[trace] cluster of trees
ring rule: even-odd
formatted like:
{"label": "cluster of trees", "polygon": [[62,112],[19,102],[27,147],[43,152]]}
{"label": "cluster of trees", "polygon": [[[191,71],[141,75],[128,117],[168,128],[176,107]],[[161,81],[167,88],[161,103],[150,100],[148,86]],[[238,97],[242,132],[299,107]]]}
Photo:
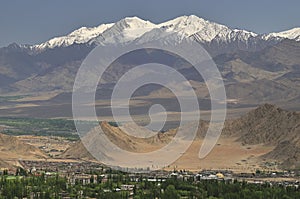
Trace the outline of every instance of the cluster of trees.
{"label": "cluster of trees", "polygon": [[[61,119],[53,119],[31,118],[5,117],[0,117],[0,125],[4,125],[10,127],[4,129],[2,133],[10,135],[24,135],[47,136],[58,136],[66,138],[72,140],[78,140],[79,138],[75,125],[73,120]],[[75,121],[84,125],[98,125],[99,121]],[[116,122],[109,122],[110,125],[116,127],[121,125]]]}
{"label": "cluster of trees", "polygon": [[60,198],[61,193],[66,192],[67,188],[67,183],[66,179],[58,177],[58,176],[46,179],[43,175],[38,177],[32,176],[28,177],[24,177],[9,178],[5,176],[2,176],[0,182],[0,198],[6,199],[15,198],[25,198],[23,197],[32,198],[39,198],[43,199],[56,198]]}
{"label": "cluster of trees", "polygon": [[0,102],[6,102],[14,100],[22,99],[23,98],[27,96],[25,95],[20,95],[18,96],[0,96]]}
{"label": "cluster of trees", "polygon": [[23,118],[5,117],[1,117],[0,119],[0,123],[1,125],[5,125],[10,127],[12,127],[5,130],[4,131],[5,134],[14,135],[28,135],[48,136],[50,135],[55,136],[59,136],[69,138],[73,140],[78,139],[79,139],[78,135],[74,133],[76,133],[76,129],[73,121],[71,120],[59,119],[49,119],[27,118]]}
{"label": "cluster of trees", "polygon": [[195,184],[191,184],[187,182],[181,182],[177,180],[168,181],[165,186],[173,185],[177,193],[181,196],[186,196],[189,198],[207,198],[214,199],[212,198],[233,199],[241,199],[239,198],[248,199],[256,198],[261,199],[266,199],[270,198],[274,199],[291,198],[300,198],[300,194],[299,189],[293,186],[288,186],[276,185],[270,186],[272,185],[268,183],[260,184],[251,184],[244,182],[238,182],[236,179],[234,182],[228,181],[208,180],[204,180],[199,182]]}
{"label": "cluster of trees", "polygon": [[[129,176],[123,173],[118,173],[120,174],[109,175],[107,181],[101,183],[101,178],[99,174],[98,179],[99,180],[91,179],[92,183],[83,185],[82,183],[78,182],[72,185],[68,183],[68,179],[57,176],[47,177],[43,175],[39,176],[18,176],[12,180],[3,175],[0,181],[0,199],[5,198],[21,198],[25,197],[38,198],[59,198],[66,196],[73,198],[83,198],[90,197],[94,198],[121,199],[131,198],[138,199],[152,199],[150,198],[168,199],[187,198],[230,199],[251,198],[266,199],[270,198],[275,199],[279,199],[300,198],[300,193],[299,189],[293,186],[271,185],[269,183],[261,184],[251,184],[244,182],[233,181],[205,180],[198,182],[188,181],[184,181],[177,179],[169,179],[165,181],[157,182],[144,181],[142,175],[138,182],[131,182]],[[117,191],[115,190],[123,184],[131,184],[135,185],[133,190],[129,191]],[[21,174],[23,171],[19,169],[18,174]]]}

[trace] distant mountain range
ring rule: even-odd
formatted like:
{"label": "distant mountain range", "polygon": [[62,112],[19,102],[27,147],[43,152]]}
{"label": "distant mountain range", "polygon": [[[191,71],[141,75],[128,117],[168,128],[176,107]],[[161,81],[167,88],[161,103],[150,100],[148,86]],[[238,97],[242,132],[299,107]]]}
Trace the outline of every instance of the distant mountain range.
{"label": "distant mountain range", "polygon": [[[111,45],[120,44],[124,45],[134,42],[143,43],[156,40],[174,42],[183,38],[192,37],[208,51],[217,64],[223,76],[228,97],[242,104],[260,104],[265,101],[295,108],[299,108],[300,90],[300,28],[295,28],[284,32],[265,34],[258,34],[244,30],[232,29],[226,26],[205,20],[196,16],[182,16],[160,24],[156,24],[134,17],[125,18],[115,23],[104,24],[91,28],[83,27],[65,36],[57,37],[38,45],[26,45],[12,44],[6,47],[0,48],[0,94],[10,94],[15,93],[30,94],[40,92],[56,92],[67,93],[71,92],[76,73],[82,61],[92,49],[100,45]],[[122,68],[115,67],[115,70],[111,71],[111,76],[122,73]],[[189,69],[180,70],[188,76],[194,73]],[[192,80],[201,82],[201,80],[191,76]]]}
{"label": "distant mountain range", "polygon": [[65,47],[77,44],[87,44],[106,45],[131,42],[135,40],[139,40],[139,42],[143,42],[151,40],[156,40],[162,37],[167,40],[169,35],[174,33],[178,34],[182,37],[195,37],[199,42],[204,44],[211,43],[227,44],[235,42],[250,49],[255,46],[255,42],[266,41],[268,42],[273,41],[280,41],[284,39],[291,39],[296,41],[300,41],[300,28],[295,28],[284,32],[265,34],[261,35],[251,32],[245,30],[233,29],[223,25],[208,21],[193,15],[189,16],[182,16],[160,24],[155,24],[149,21],[143,20],[137,17],[127,17],[115,23],[106,24],[102,24],[97,27],[90,28],[84,27],[78,29],[65,36],[57,37],[51,39],[41,44],[30,46],[29,44],[21,47],[37,51],[38,52],[59,47]]}

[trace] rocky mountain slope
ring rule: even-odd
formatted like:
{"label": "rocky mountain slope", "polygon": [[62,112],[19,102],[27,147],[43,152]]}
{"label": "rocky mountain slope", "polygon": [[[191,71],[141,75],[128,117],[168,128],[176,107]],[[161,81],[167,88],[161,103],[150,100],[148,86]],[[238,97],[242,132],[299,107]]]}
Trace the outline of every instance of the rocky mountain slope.
{"label": "rocky mountain slope", "polygon": [[[260,156],[260,161],[266,160],[279,162],[281,168],[289,169],[294,168],[298,168],[300,165],[300,113],[293,112],[284,110],[274,105],[268,104],[264,104],[246,114],[240,118],[232,120],[227,120],[220,139],[224,139],[233,138],[243,146],[248,146],[248,147],[260,145],[268,146],[274,149],[269,152]],[[130,136],[123,132],[117,127],[110,126],[107,122],[102,122],[101,125],[102,129],[112,142],[125,150],[135,152],[144,152],[158,149],[168,143],[177,131],[175,129],[165,133],[159,133],[152,137],[145,139],[137,138]],[[69,148],[62,156],[63,157],[87,159],[91,160],[93,158],[87,151],[80,141]],[[202,140],[205,135],[208,123],[204,121],[201,121],[196,140]],[[185,130],[189,130],[189,125],[187,125]]]}
{"label": "rocky mountain slope", "polygon": [[291,111],[284,110],[274,105],[268,104],[264,104],[238,119],[228,121],[223,132],[223,135],[231,137],[237,137],[237,141],[242,143],[244,145],[255,145],[260,144],[275,147],[272,151],[262,156],[261,159],[274,160],[280,162],[281,167],[286,168],[298,168],[300,165],[300,113]]}
{"label": "rocky mountain slope", "polygon": [[[141,153],[142,152],[147,152],[155,150],[163,146],[171,140],[174,135],[175,131],[171,131],[166,133],[159,133],[152,137],[144,139],[131,136],[122,131],[120,128],[112,126],[107,122],[101,122],[99,127],[97,127],[93,130],[83,139],[90,140],[97,140],[97,134],[100,132],[98,128],[102,128],[103,131],[113,143],[123,149],[128,151]],[[66,158],[77,158],[90,160],[94,159],[92,155],[88,152],[82,142],[78,141],[63,153],[61,157]]]}
{"label": "rocky mountain slope", "polygon": [[260,144],[275,145],[279,144],[282,140],[292,140],[298,136],[296,130],[298,125],[300,125],[300,114],[295,112],[289,111],[284,110],[274,105],[269,104],[265,104],[260,106],[256,109],[241,117],[235,120],[231,121],[230,125],[226,126],[225,131],[225,135],[229,133],[230,136],[234,136],[238,137],[238,141],[240,141],[244,144]]}
{"label": "rocky mountain slope", "polygon": [[[179,17],[161,24],[157,24],[134,17],[125,18],[115,23],[106,24],[102,24],[97,27],[89,28],[85,27],[75,30],[68,35],[54,38],[41,44],[31,46],[14,44],[0,49],[0,79],[2,92],[7,91],[21,91],[26,92],[35,91],[45,91],[58,90],[65,91],[71,89],[74,77],[81,62],[92,49],[97,45],[109,45],[126,44],[132,42],[136,42],[143,43],[155,40],[162,40],[172,42],[176,39],[191,37],[203,45],[213,57],[217,55],[237,52],[242,50],[248,52],[259,51],[269,46],[275,45],[287,38],[292,40],[289,45],[298,45],[296,42],[299,34],[298,29],[293,29],[289,31],[281,33],[272,33],[269,35],[259,35],[255,33],[243,30],[233,29],[223,25],[208,21],[193,15]],[[294,51],[285,51],[289,49],[282,49],[282,53],[287,54],[286,60],[297,59]],[[261,65],[261,61],[265,62],[264,59],[259,59],[255,64],[256,67]],[[279,66],[271,64],[267,66],[277,69]],[[271,59],[277,59],[273,53]],[[45,86],[51,79],[51,85]],[[263,54],[273,52],[263,52]],[[63,77],[67,77],[65,82]],[[286,46],[285,48],[290,48],[290,46]],[[297,60],[296,65],[300,63]],[[176,33],[177,37],[173,36]],[[260,69],[265,69],[264,66]]]}
{"label": "rocky mountain slope", "polygon": [[47,158],[46,154],[45,154],[39,149],[34,146],[25,143],[19,140],[18,138],[0,133],[0,166],[4,167],[9,168],[12,166],[10,161],[16,161],[20,159],[29,159],[33,160],[38,159],[42,159]]}
{"label": "rocky mountain slope", "polygon": [[[124,45],[134,42],[142,43],[155,40],[170,42],[183,38],[193,38],[198,42],[209,52],[219,69],[224,81],[228,99],[235,102],[229,107],[242,107],[249,106],[253,107],[262,103],[272,103],[292,109],[299,109],[300,77],[300,62],[299,58],[300,46],[298,39],[299,29],[294,29],[284,32],[261,35],[251,32],[232,28],[213,22],[191,15],[193,16],[182,16],[160,24],[155,24],[151,22],[134,17],[125,18],[115,23],[104,24],[91,28],[85,27],[75,30],[66,36],[56,37],[41,44],[32,46],[14,44],[0,49],[0,94],[5,95],[35,95],[39,93],[51,92],[60,93],[64,96],[71,96],[74,80],[78,69],[88,53],[98,45]],[[154,54],[141,54],[141,59],[148,59],[152,56],[159,62],[175,68],[194,84],[196,90],[202,90],[205,86],[200,75],[196,75],[191,67],[184,66],[180,60],[162,60]],[[136,63],[123,62],[119,60],[106,76],[105,95],[111,93],[115,79],[125,72],[126,64],[139,64],[140,60],[133,59]],[[60,104],[71,104],[71,97],[64,99]],[[205,99],[210,96],[201,94],[201,99]],[[150,93],[145,91],[140,94],[146,96]],[[156,93],[164,93],[158,89]],[[102,95],[101,98],[110,98]],[[56,118],[63,115],[55,115]]]}

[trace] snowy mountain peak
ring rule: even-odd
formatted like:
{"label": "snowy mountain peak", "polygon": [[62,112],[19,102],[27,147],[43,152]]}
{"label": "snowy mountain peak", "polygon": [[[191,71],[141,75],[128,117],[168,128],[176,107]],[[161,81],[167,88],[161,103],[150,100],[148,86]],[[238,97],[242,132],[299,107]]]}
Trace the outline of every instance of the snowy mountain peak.
{"label": "snowy mountain peak", "polygon": [[257,36],[259,35],[255,33],[250,31],[237,29],[232,30],[235,32],[238,32],[251,35],[253,37]]}
{"label": "snowy mountain peak", "polygon": [[120,26],[124,28],[146,28],[153,27],[156,25],[150,22],[151,21],[146,21],[135,16],[133,17],[127,17],[115,23],[116,26]]}
{"label": "snowy mountain peak", "polygon": [[187,35],[185,36],[190,36],[200,31],[204,28],[208,26],[212,23],[196,16],[194,15],[190,15],[192,16],[182,16],[166,22],[160,24],[160,27],[164,28],[169,31],[180,32],[181,32]]}
{"label": "snowy mountain peak", "polygon": [[234,29],[234,30],[231,29],[224,25],[218,24],[198,17],[194,15],[189,15],[191,16],[182,16],[166,22],[161,24],[160,25],[170,31],[181,33],[181,35],[185,35],[186,37],[195,36],[199,42],[210,42],[214,39],[217,38],[222,40],[226,40],[231,38],[234,37],[239,36],[241,39],[246,40],[250,37],[253,37],[257,35],[257,34],[243,30]]}
{"label": "snowy mountain peak", "polygon": [[98,37],[92,40],[92,42],[94,42],[99,45],[103,45],[120,43],[124,43],[132,41],[141,36],[145,33],[157,27],[157,25],[150,22],[151,21],[146,21],[141,19],[137,17],[127,17],[117,22],[110,28],[109,28],[105,31]]}
{"label": "snowy mountain peak", "polygon": [[267,39],[277,37],[283,38],[290,39],[298,41],[300,41],[300,28],[294,28],[292,29],[276,33],[271,33],[266,35],[265,38]]}
{"label": "snowy mountain peak", "polygon": [[53,38],[46,42],[38,45],[36,45],[32,48],[39,49],[52,48],[64,46],[69,46],[73,44],[78,44],[85,43],[94,38],[98,36],[102,33],[109,28],[113,26],[113,23],[109,24],[103,24],[93,28],[83,27],[76,30],[65,36],[57,37]]}
{"label": "snowy mountain peak", "polygon": [[252,38],[262,39],[262,40],[267,41],[271,40],[279,41],[284,38],[293,39],[300,42],[300,28],[296,28],[278,33],[273,33],[262,35],[258,35],[255,33],[249,31],[237,29],[232,29],[224,25],[212,22],[209,21],[194,15],[182,16],[176,18],[159,24],[155,24],[149,21],[144,20],[137,17],[127,17],[118,21],[117,23],[103,24],[93,28],[83,27],[78,29],[65,36],[56,37],[44,43],[30,47],[28,48],[41,50],[49,48],[64,47],[74,44],[85,44],[83,43],[100,45],[121,44],[137,40],[139,42],[148,42],[152,40],[156,40],[169,39],[171,43],[172,38],[181,38],[194,37],[199,43],[206,43],[215,42],[220,43],[241,42],[247,45]]}
{"label": "snowy mountain peak", "polygon": [[159,25],[164,26],[172,26],[170,27],[174,26],[181,27],[190,25],[192,23],[198,23],[199,21],[201,22],[205,22],[205,20],[201,18],[194,15],[187,16],[185,15],[183,16],[181,16],[171,20],[164,22]]}

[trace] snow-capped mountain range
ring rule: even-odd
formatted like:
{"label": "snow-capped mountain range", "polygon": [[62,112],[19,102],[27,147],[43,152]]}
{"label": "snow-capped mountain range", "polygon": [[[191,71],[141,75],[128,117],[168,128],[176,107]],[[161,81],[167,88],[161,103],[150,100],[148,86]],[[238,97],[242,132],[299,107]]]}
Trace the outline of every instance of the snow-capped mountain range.
{"label": "snow-capped mountain range", "polygon": [[167,38],[168,35],[177,34],[179,38],[194,37],[201,43],[207,44],[212,42],[227,43],[234,41],[242,42],[247,44],[251,41],[260,40],[268,41],[273,40],[279,41],[283,39],[290,39],[300,41],[300,28],[296,28],[281,32],[261,35],[244,30],[232,29],[226,26],[205,20],[194,15],[189,16],[183,16],[158,24],[143,20],[137,17],[127,17],[115,23],[103,24],[93,28],[83,27],[76,30],[65,36],[57,37],[43,43],[29,47],[33,49],[41,51],[45,49],[51,49],[57,47],[66,47],[75,44],[88,44],[105,45],[131,42],[137,40],[140,42],[144,42],[161,38]]}
{"label": "snow-capped mountain range", "polygon": [[[212,57],[219,69],[226,85],[226,90],[228,98],[243,100],[245,104],[259,104],[266,100],[273,102],[283,101],[291,106],[299,107],[300,91],[300,28],[295,28],[284,32],[265,34],[258,34],[244,30],[234,29],[192,15],[190,16],[182,16],[169,21],[157,24],[134,17],[125,18],[115,23],[103,24],[96,27],[82,27],[65,36],[57,37],[38,45],[21,45],[14,43],[6,47],[0,48],[0,93],[10,95],[14,94],[19,95],[35,94],[41,92],[49,92],[62,93],[62,96],[54,99],[55,104],[60,99],[64,105],[66,97],[73,89],[74,80],[83,60],[98,45],[125,45],[132,42],[141,44],[153,41],[167,43],[180,42],[181,39],[190,37],[200,43]],[[166,63],[177,69],[190,80],[194,82],[196,87],[202,92],[202,78],[196,75],[193,69],[175,60],[165,60],[150,51],[139,57],[136,64],[141,60],[147,60],[152,57],[160,63]],[[117,78],[126,72],[127,68],[122,66],[120,61],[105,76],[104,92],[100,95],[105,98]],[[61,109],[54,112],[60,113]]]}

